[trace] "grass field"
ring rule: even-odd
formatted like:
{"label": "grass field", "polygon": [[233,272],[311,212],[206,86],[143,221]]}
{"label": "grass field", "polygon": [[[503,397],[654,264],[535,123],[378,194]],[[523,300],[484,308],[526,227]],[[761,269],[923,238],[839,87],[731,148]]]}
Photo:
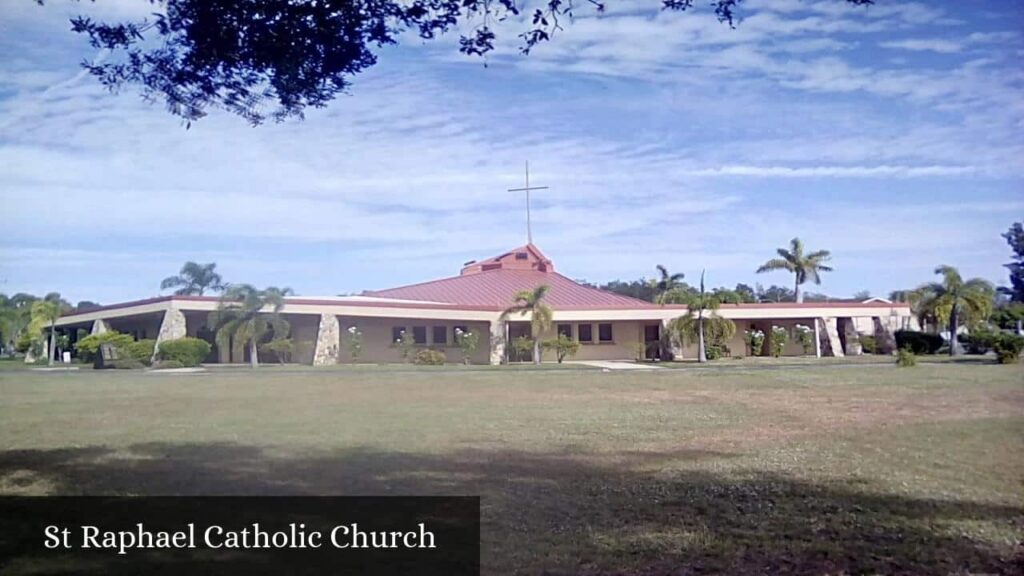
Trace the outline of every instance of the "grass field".
{"label": "grass field", "polygon": [[608,373],[586,370],[230,370],[194,375],[99,372],[39,373],[13,369],[0,371],[0,494],[471,494],[483,496],[482,560],[485,574],[910,573],[1020,573],[1024,568],[1024,371],[1023,367],[942,363],[901,370],[890,365],[780,366],[768,370],[746,365],[715,370]]}

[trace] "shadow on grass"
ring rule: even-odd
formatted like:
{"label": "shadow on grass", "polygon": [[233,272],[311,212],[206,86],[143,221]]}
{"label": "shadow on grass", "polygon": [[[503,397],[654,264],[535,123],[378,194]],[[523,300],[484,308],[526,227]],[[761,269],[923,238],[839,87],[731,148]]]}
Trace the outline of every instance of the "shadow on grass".
{"label": "shadow on grass", "polygon": [[[830,573],[940,574],[955,573],[1019,573],[1024,565],[1014,542],[1024,528],[1021,508],[935,500],[873,493],[864,485],[811,483],[784,476],[761,473],[689,471],[653,473],[665,459],[681,462],[728,457],[714,452],[633,453],[608,459],[570,452],[545,453],[493,450],[471,450],[435,455],[356,449],[328,453],[280,454],[262,448],[230,444],[177,444],[151,443],[117,451],[103,447],[0,452],[0,485],[6,493],[201,495],[482,495],[482,554],[484,573],[579,574]],[[1005,534],[1004,545],[994,545],[959,532],[959,526],[979,526]]]}

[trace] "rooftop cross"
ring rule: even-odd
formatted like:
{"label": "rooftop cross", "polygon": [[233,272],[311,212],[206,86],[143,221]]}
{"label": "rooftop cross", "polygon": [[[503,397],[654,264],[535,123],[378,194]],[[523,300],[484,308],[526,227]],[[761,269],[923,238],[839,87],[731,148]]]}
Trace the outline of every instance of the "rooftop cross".
{"label": "rooftop cross", "polygon": [[548,186],[543,186],[531,187],[529,183],[529,164],[527,160],[526,164],[525,175],[525,187],[519,188],[508,189],[509,192],[526,192],[526,213],[528,240],[528,244],[532,244],[532,231],[530,211],[530,192],[534,190],[539,190],[548,189]]}

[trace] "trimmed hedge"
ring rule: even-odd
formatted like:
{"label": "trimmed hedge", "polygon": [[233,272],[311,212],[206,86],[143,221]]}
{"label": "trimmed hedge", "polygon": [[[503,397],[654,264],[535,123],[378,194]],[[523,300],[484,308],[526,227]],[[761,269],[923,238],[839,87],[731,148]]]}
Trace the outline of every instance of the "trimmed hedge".
{"label": "trimmed hedge", "polygon": [[965,348],[968,353],[973,354],[985,354],[993,349],[995,341],[1000,334],[990,330],[981,329],[965,335],[959,336],[958,340]]}
{"label": "trimmed hedge", "polygon": [[1024,351],[1024,336],[1019,336],[1014,334],[1002,333],[995,336],[993,340],[993,347],[997,356],[997,361],[1001,364],[1013,364],[1019,361],[1022,351]]}
{"label": "trimmed hedge", "polygon": [[927,333],[907,330],[899,330],[895,332],[896,345],[898,349],[908,349],[916,355],[925,354],[935,354],[941,349],[945,342],[941,336]]}
{"label": "trimmed hedge", "polygon": [[141,369],[146,368],[144,364],[138,360],[128,357],[130,358],[123,358],[109,362],[106,367],[117,369]]}
{"label": "trimmed hedge", "polygon": [[152,364],[151,363],[154,352],[156,341],[152,339],[143,339],[128,344],[125,348],[125,352],[127,356],[140,362],[146,365]]}
{"label": "trimmed hedge", "polygon": [[413,362],[414,364],[423,365],[444,365],[446,362],[446,355],[440,351],[429,349],[423,349],[416,353]]}
{"label": "trimmed hedge", "polygon": [[129,347],[136,343],[130,334],[122,334],[115,331],[109,331],[101,334],[95,334],[84,337],[75,344],[75,348],[78,353],[80,359],[86,362],[95,362],[101,344],[112,344],[122,355],[133,358],[135,357],[129,353]]}
{"label": "trimmed hedge", "polygon": [[167,341],[160,344],[157,356],[158,360],[163,361],[176,361],[181,363],[185,367],[193,367],[198,366],[209,354],[211,350],[211,345],[204,340],[198,338],[187,337],[178,339]]}

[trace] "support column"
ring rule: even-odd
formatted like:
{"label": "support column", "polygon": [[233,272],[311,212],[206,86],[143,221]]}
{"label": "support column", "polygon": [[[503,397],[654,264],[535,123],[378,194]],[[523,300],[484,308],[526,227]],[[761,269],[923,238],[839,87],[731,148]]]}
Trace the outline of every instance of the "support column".
{"label": "support column", "polygon": [[678,340],[672,333],[670,326],[674,319],[663,319],[661,322],[661,333],[663,342],[666,344],[665,349],[669,354],[673,360],[678,360],[683,358],[683,349],[680,342]]}
{"label": "support column", "polygon": [[96,335],[105,333],[111,330],[106,321],[102,320],[95,320],[92,326],[90,333],[92,335]]}
{"label": "support column", "polygon": [[825,345],[824,349],[825,355],[832,356],[841,357],[845,355],[838,332],[837,318],[820,318],[824,328],[824,341]]}
{"label": "support column", "polygon": [[340,324],[336,315],[332,314],[321,314],[319,324],[313,357],[313,366],[320,366],[334,365],[338,363],[338,359],[340,348]]}
{"label": "support column", "polygon": [[161,343],[186,337],[187,333],[185,316],[181,311],[175,308],[170,308],[165,312],[156,340],[154,348],[154,354],[152,359],[155,360]]}
{"label": "support column", "polygon": [[892,322],[883,322],[882,317],[873,317],[874,331],[874,335],[876,343],[876,353],[885,354],[892,354],[896,348],[894,333],[892,329]]}
{"label": "support column", "polygon": [[505,363],[505,353],[507,333],[507,323],[502,319],[489,322],[490,365],[497,365]]}
{"label": "support column", "polygon": [[855,324],[852,318],[848,318],[844,323],[845,338],[846,346],[844,351],[847,356],[857,356],[862,355],[862,349],[859,338],[859,334],[855,328]]}
{"label": "support column", "polygon": [[818,318],[814,318],[813,321],[814,333],[815,351],[817,359],[822,357],[822,353],[820,329],[819,330],[820,323]]}

